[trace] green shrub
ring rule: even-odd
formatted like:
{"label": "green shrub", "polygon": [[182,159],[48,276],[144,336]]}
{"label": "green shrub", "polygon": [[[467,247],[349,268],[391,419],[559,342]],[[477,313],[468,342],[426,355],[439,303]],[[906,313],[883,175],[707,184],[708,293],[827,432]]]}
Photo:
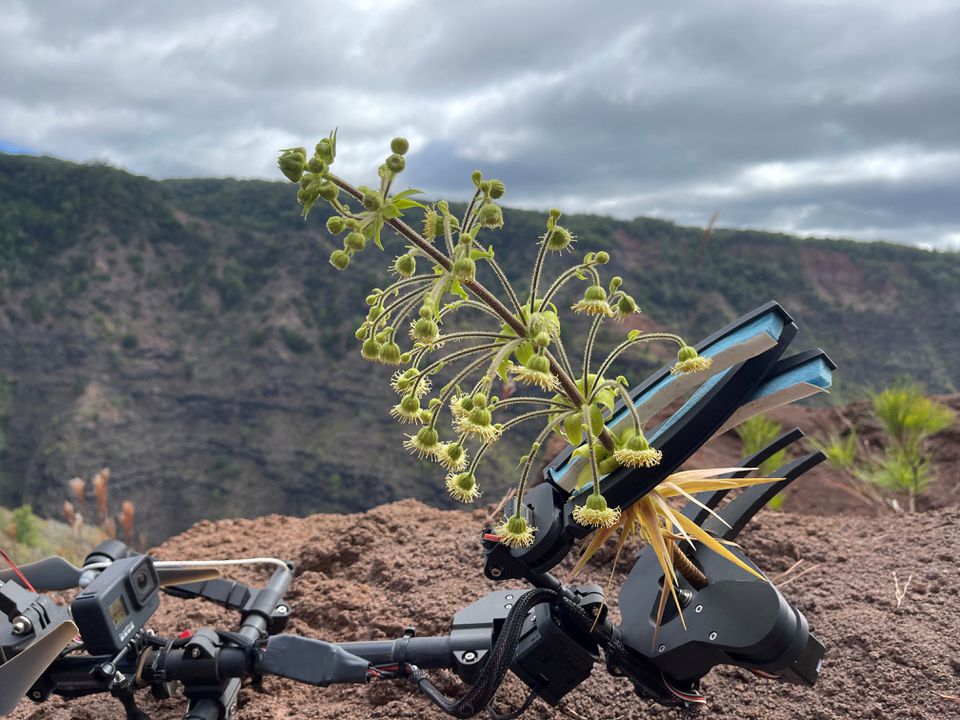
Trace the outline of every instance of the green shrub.
{"label": "green shrub", "polygon": [[951,426],[955,420],[955,415],[949,408],[925,395],[922,387],[913,382],[900,382],[895,386],[871,395],[873,415],[887,436],[887,442],[883,455],[874,461],[865,473],[865,478],[884,488],[907,493],[910,512],[916,511],[916,497],[924,492],[934,479],[932,453],[926,443],[929,438]]}
{"label": "green shrub", "polygon": [[16,509],[13,513],[13,522],[16,542],[22,545],[33,546],[37,543],[38,538],[36,524],[36,518],[30,505],[26,504]]}
{"label": "green shrub", "polygon": [[282,339],[288,349],[297,354],[305,354],[310,352],[313,348],[309,341],[294,329],[281,325],[280,330]]}

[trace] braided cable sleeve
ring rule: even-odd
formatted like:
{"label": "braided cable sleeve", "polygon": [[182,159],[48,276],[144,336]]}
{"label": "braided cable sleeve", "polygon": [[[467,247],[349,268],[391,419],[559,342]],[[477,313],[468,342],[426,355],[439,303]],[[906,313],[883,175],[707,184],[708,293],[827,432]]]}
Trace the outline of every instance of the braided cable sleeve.
{"label": "braided cable sleeve", "polygon": [[457,718],[471,718],[483,711],[490,703],[503,681],[513,661],[523,624],[530,610],[538,604],[555,599],[559,595],[555,590],[539,588],[528,591],[519,597],[510,611],[486,663],[477,680],[461,698],[455,700],[447,697],[431,683],[422,670],[414,668],[410,675],[410,680],[429,699],[446,713]]}

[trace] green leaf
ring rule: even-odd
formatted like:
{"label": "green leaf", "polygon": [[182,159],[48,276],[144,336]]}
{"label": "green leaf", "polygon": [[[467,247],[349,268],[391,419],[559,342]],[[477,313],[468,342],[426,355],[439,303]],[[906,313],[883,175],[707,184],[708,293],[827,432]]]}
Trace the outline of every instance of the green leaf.
{"label": "green leaf", "polygon": [[424,205],[416,201],[405,198],[396,199],[396,197],[392,200],[392,204],[396,206],[399,210],[407,209],[411,207],[416,207],[422,209],[427,209]]}
{"label": "green leaf", "polygon": [[526,363],[534,353],[533,345],[529,341],[525,341],[518,346],[514,353],[517,358],[518,362],[522,365]]}
{"label": "green leaf", "polygon": [[592,468],[589,462],[581,470],[577,478],[577,483],[576,487],[579,491],[584,485],[593,481]]}
{"label": "green leaf", "polygon": [[383,252],[384,248],[381,239],[381,233],[384,223],[383,219],[378,216],[373,223],[373,239],[378,248]]}
{"label": "green leaf", "polygon": [[503,382],[507,382],[507,372],[509,365],[509,359],[504,359],[500,364],[497,369],[497,374]]}
{"label": "green leaf", "polygon": [[604,407],[611,413],[613,413],[615,404],[615,396],[613,391],[609,389],[604,389],[596,394],[596,401],[598,405]]}
{"label": "green leaf", "polygon": [[468,300],[468,296],[466,292],[462,287],[458,280],[454,279],[450,287],[449,292],[460,297],[464,300]]}
{"label": "green leaf", "polygon": [[627,340],[632,341],[636,340],[642,334],[640,330],[634,329],[629,331],[627,335]]}
{"label": "green leaf", "polygon": [[575,273],[575,277],[580,280],[584,280],[584,282],[587,278],[583,271],[578,269]]}
{"label": "green leaf", "polygon": [[399,199],[405,199],[410,197],[410,196],[424,193],[420,190],[415,188],[408,188],[408,189],[394,195],[393,198],[394,200]]}
{"label": "green leaf", "polygon": [[604,419],[600,408],[595,405],[591,405],[589,409],[589,414],[591,431],[595,436],[599,436],[603,432],[604,426]]}
{"label": "green leaf", "polygon": [[563,425],[568,440],[572,445],[577,446],[582,442],[582,429],[580,423],[580,419],[577,414],[573,414],[565,419]]}
{"label": "green leaf", "polygon": [[399,208],[392,202],[384,205],[381,210],[380,213],[383,218],[387,220],[393,219],[403,216]]}

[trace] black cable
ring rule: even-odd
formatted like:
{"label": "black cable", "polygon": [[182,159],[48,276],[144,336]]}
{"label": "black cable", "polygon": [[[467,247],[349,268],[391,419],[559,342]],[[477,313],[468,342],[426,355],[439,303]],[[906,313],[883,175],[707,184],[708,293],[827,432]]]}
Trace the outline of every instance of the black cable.
{"label": "black cable", "polygon": [[559,595],[554,589],[538,588],[528,591],[519,597],[507,616],[500,633],[476,682],[461,698],[454,700],[447,697],[431,683],[422,670],[413,666],[409,679],[429,699],[449,715],[462,719],[474,717],[488,706],[502,683],[512,663],[522,628],[530,609],[541,603],[555,599]]}
{"label": "black cable", "polygon": [[486,709],[492,720],[514,720],[524,713],[532,704],[538,695],[539,683],[531,689],[522,705],[515,710],[502,714],[497,713],[493,708],[491,704],[487,704]]}

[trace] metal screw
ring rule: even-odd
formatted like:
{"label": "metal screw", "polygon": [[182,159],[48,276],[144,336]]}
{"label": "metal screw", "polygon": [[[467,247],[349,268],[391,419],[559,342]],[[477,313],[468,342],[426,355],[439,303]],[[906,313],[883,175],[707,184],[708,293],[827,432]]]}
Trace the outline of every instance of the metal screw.
{"label": "metal screw", "polygon": [[718,634],[714,631],[709,634],[708,638],[711,642],[712,641],[716,640]]}
{"label": "metal screw", "polygon": [[695,613],[701,613],[703,610],[703,605],[697,605],[695,608]]}
{"label": "metal screw", "polygon": [[512,608],[512,604],[510,603],[506,603],[504,606],[504,608],[508,610]]}
{"label": "metal screw", "polygon": [[121,684],[126,680],[126,676],[122,673],[118,671],[113,677],[114,682]]}
{"label": "metal screw", "polygon": [[233,703],[228,710],[228,718],[232,718],[236,715],[237,707],[236,703]]}
{"label": "metal screw", "polygon": [[43,696],[42,692],[39,690],[35,690],[30,693],[30,697],[35,700],[40,700],[44,697]]}
{"label": "metal screw", "polygon": [[498,567],[494,567],[490,569],[490,575],[495,578],[497,578],[501,577],[502,573],[502,569]]}
{"label": "metal screw", "polygon": [[276,614],[281,616],[289,614],[289,608],[285,605],[278,605],[275,610]]}
{"label": "metal screw", "polygon": [[476,661],[477,657],[476,652],[472,651],[466,651],[463,656],[463,661],[469,663]]}
{"label": "metal screw", "polygon": [[22,635],[31,631],[33,627],[31,621],[27,617],[20,615],[15,618],[12,624],[12,632],[16,635]]}
{"label": "metal screw", "polygon": [[507,594],[505,597],[505,599],[509,601],[514,599],[514,596],[511,594]]}
{"label": "metal screw", "polygon": [[199,658],[201,653],[200,648],[196,647],[195,647],[191,650],[190,656],[195,659]]}
{"label": "metal screw", "polygon": [[660,644],[658,648],[658,652],[664,652],[666,648],[665,644]]}

